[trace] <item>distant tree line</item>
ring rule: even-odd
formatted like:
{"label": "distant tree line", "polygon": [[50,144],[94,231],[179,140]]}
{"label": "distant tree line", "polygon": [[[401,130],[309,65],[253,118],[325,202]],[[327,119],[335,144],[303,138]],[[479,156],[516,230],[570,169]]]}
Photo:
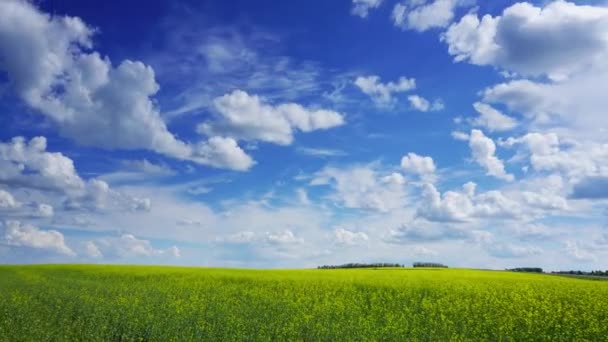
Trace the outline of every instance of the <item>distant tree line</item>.
{"label": "distant tree line", "polygon": [[592,272],[570,270],[571,271],[555,271],[550,273],[555,274],[559,274],[578,275],[582,275],[599,276],[603,276],[608,277],[608,270],[604,271],[599,270],[591,271]]}
{"label": "distant tree line", "polygon": [[538,267],[522,267],[518,268],[506,269],[507,271],[518,272],[522,272],[539,273],[543,273],[543,269]]}
{"label": "distant tree line", "polygon": [[346,263],[348,264],[336,265],[327,265],[319,266],[316,268],[321,269],[336,269],[359,268],[372,268],[393,267],[403,267],[405,266],[397,263],[367,263],[369,264],[363,263]]}
{"label": "distant tree line", "polygon": [[442,268],[446,268],[449,267],[440,263],[426,262],[414,262],[413,265],[413,267],[429,267]]}

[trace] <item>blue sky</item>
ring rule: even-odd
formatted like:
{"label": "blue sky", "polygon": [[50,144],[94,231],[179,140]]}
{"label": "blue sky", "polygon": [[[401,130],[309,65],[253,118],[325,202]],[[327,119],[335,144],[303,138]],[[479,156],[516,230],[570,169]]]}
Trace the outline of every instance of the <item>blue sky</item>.
{"label": "blue sky", "polygon": [[245,267],[303,267],[350,262],[389,262],[438,261],[453,266],[494,268],[536,266],[552,269],[605,269],[608,252],[608,150],[605,88],[608,81],[608,4],[604,1],[481,2],[473,0],[191,1],[103,2],[6,0],[0,7],[0,263],[133,263]]}

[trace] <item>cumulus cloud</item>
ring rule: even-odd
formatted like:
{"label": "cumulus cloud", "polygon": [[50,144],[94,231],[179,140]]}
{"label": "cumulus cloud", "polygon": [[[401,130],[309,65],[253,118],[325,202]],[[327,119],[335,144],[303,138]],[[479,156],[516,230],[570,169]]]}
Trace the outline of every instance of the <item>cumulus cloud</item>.
{"label": "cumulus cloud", "polygon": [[17,201],[15,199],[10,192],[0,189],[0,210],[5,209],[14,209],[20,206],[20,203]]}
{"label": "cumulus cloud", "polygon": [[345,121],[343,115],[334,111],[321,109],[309,109],[295,103],[287,103],[275,105],[267,103],[259,97],[240,90],[236,90],[230,93],[214,99],[213,105],[216,115],[215,119],[201,124],[197,127],[198,132],[210,136],[217,135],[246,140],[258,140],[287,146],[293,142],[295,131],[308,132],[327,129],[343,125]]}
{"label": "cumulus cloud", "polygon": [[476,184],[471,182],[465,183],[460,191],[448,191],[442,194],[431,184],[424,184],[422,192],[422,200],[418,209],[417,215],[430,221],[445,222],[465,222],[470,221],[476,218],[489,218],[512,219],[521,218],[524,213],[521,204],[514,200],[504,195],[501,191],[495,190],[479,193],[476,192]]}
{"label": "cumulus cloud", "polygon": [[428,156],[421,156],[414,153],[409,153],[401,158],[401,168],[406,172],[418,175],[421,179],[430,181],[434,180],[436,167],[434,162],[432,158]]}
{"label": "cumulus cloud", "polygon": [[386,212],[402,207],[405,203],[405,196],[406,194],[404,186],[405,181],[402,175],[395,173],[384,176],[377,171],[374,166],[356,166],[348,168],[343,168],[327,167],[315,174],[310,184],[318,186],[321,185],[328,185],[332,187],[334,191],[330,199],[347,208],[355,208]]}
{"label": "cumulus cloud", "polygon": [[89,241],[85,243],[85,247],[84,248],[86,256],[93,258],[101,258],[104,256],[103,255],[95,243],[91,241]]}
{"label": "cumulus cloud", "polygon": [[0,182],[48,190],[66,191],[72,189],[79,189],[84,187],[84,182],[78,175],[76,171],[72,160],[59,153],[46,152],[47,145],[45,137],[37,137],[33,138],[28,142],[22,137],[15,137],[8,143],[0,142]]}
{"label": "cumulus cloud", "polygon": [[416,82],[414,78],[400,77],[397,82],[392,82],[384,83],[380,82],[380,77],[375,75],[369,76],[361,76],[357,77],[354,83],[362,92],[371,97],[376,104],[381,106],[385,106],[393,104],[395,100],[392,94],[406,92],[416,88]]}
{"label": "cumulus cloud", "polygon": [[517,3],[505,9],[501,16],[484,15],[480,20],[475,12],[465,15],[458,23],[452,24],[442,38],[449,45],[449,53],[455,56],[455,61],[466,61],[478,65],[492,65],[524,75],[538,76],[546,75],[554,79],[561,79],[584,68],[603,62],[608,56],[608,40],[605,33],[608,29],[608,8],[597,6],[581,5],[559,0],[550,2],[541,8],[526,2]]}
{"label": "cumulus cloud", "polygon": [[346,245],[355,245],[359,244],[368,240],[368,235],[362,232],[355,232],[347,230],[343,228],[335,229],[333,233],[336,243]]}
{"label": "cumulus cloud", "polygon": [[306,190],[302,188],[298,188],[297,190],[296,188],[296,196],[297,194],[298,202],[302,205],[310,205],[311,203],[310,198],[309,200],[308,194]]}
{"label": "cumulus cloud", "polygon": [[[112,149],[146,149],[178,159],[189,160],[215,167],[224,167],[224,164],[210,163],[208,159],[193,155],[193,146],[176,138],[168,129],[152,97],[159,91],[153,68],[138,61],[125,60],[116,66],[109,59],[92,50],[93,46],[91,38],[96,31],[77,17],[47,15],[27,1],[8,0],[0,2],[0,69],[6,73],[18,95],[30,106],[38,110],[56,125],[61,135],[83,145]],[[303,126],[318,123],[298,122]]]}
{"label": "cumulus cloud", "polygon": [[515,80],[490,87],[483,91],[484,102],[505,104],[510,110],[518,112],[532,123],[536,129],[559,131],[568,136],[579,139],[592,139],[605,141],[608,128],[604,119],[605,113],[603,109],[608,106],[608,99],[603,91],[605,85],[608,80],[608,70],[597,70],[591,69],[564,80],[550,83],[537,81],[523,80]]}
{"label": "cumulus cloud", "polygon": [[405,177],[401,174],[397,172],[394,172],[389,175],[384,177],[382,177],[382,183],[397,186],[404,185],[406,182]]}
{"label": "cumulus cloud", "polygon": [[486,174],[494,177],[508,181],[514,181],[514,176],[506,172],[502,161],[496,157],[495,153],[496,151],[496,146],[493,140],[484,135],[482,131],[474,129],[470,132],[469,141],[469,146],[471,150],[473,160],[486,169]]}
{"label": "cumulus cloud", "polygon": [[44,114],[57,125],[61,134],[81,144],[107,148],[148,149],[174,157],[185,158],[189,154],[186,144],[176,139],[168,130],[151,98],[159,89],[152,68],[140,62],[127,60],[114,67],[107,57],[103,58],[96,52],[89,52],[93,46],[91,38],[95,30],[88,26],[79,18],[75,17],[46,15],[26,1],[8,0],[0,4],[1,21],[0,28],[0,68],[7,73],[17,92],[26,103]]}
{"label": "cumulus cloud", "polygon": [[245,244],[262,243],[262,244],[278,246],[287,245],[299,244],[303,243],[303,239],[299,238],[289,229],[286,229],[282,231],[258,233],[251,231],[243,231],[230,235],[218,238],[217,241],[220,242],[234,244]]}
{"label": "cumulus cloud", "polygon": [[301,243],[303,240],[295,236],[295,234],[290,230],[286,230],[282,231],[269,233],[266,232],[265,241],[271,244],[276,244],[280,245],[287,244],[294,244]]}
{"label": "cumulus cloud", "polygon": [[69,256],[75,256],[76,254],[71,248],[67,246],[63,234],[55,230],[44,230],[32,225],[26,224],[19,221],[6,221],[3,223],[4,229],[4,240],[8,245],[16,247],[25,247],[43,250]]}
{"label": "cumulus cloud", "polygon": [[[78,174],[72,160],[61,153],[47,151],[47,143],[45,137],[34,137],[28,141],[22,137],[15,137],[9,143],[0,142],[0,182],[14,189],[30,189],[45,193],[51,198],[55,198],[59,195],[64,197],[64,207],[73,210],[79,209],[92,210],[103,209],[109,204],[116,208],[124,210],[148,210],[151,203],[149,199],[136,198],[123,193],[112,190],[106,182],[98,179],[83,180]],[[51,217],[54,212],[53,207],[44,203],[28,203],[29,211],[20,214],[24,216]]]}
{"label": "cumulus cloud", "polygon": [[255,233],[251,231],[242,231],[237,233],[223,237],[217,239],[218,242],[222,242],[236,244],[246,244],[251,243],[256,241],[257,239],[256,233]]}
{"label": "cumulus cloud", "polygon": [[208,141],[199,143],[195,146],[192,158],[196,161],[206,165],[240,171],[245,171],[251,168],[256,162],[244,151],[240,148],[234,139],[225,137],[213,136]]}
{"label": "cumulus cloud", "polygon": [[491,106],[487,104],[479,102],[473,104],[474,109],[478,112],[479,116],[472,120],[473,125],[482,127],[487,129],[492,132],[497,131],[507,131],[512,129],[517,126],[517,121],[514,119],[502,113]]}
{"label": "cumulus cloud", "polygon": [[366,18],[371,10],[378,8],[382,4],[383,0],[352,0],[351,14],[362,18]]}
{"label": "cumulus cloud", "polygon": [[52,217],[54,214],[54,208],[50,205],[41,203],[36,205],[36,211],[34,215],[40,217],[46,217],[44,218]]}
{"label": "cumulus cloud", "polygon": [[563,250],[567,255],[576,260],[581,261],[595,261],[596,257],[593,252],[594,251],[589,250],[588,246],[577,241],[569,240],[565,241]]}
{"label": "cumulus cloud", "polygon": [[152,243],[148,240],[138,238],[132,234],[124,234],[119,237],[109,237],[97,239],[93,243],[100,255],[107,257],[116,257],[120,258],[135,257],[154,257],[165,256],[180,257],[180,249],[175,246],[165,249],[158,249],[153,247]]}
{"label": "cumulus cloud", "polygon": [[547,172],[560,174],[570,182],[575,183],[587,177],[601,177],[608,176],[608,145],[594,142],[582,142],[572,141],[563,144],[559,137],[556,133],[546,133],[532,132],[516,138],[509,138],[501,143],[505,146],[513,146],[517,145],[521,146],[520,153],[528,157],[533,170],[540,172]]}
{"label": "cumulus cloud", "polygon": [[76,210],[81,211],[95,211],[106,210],[129,211],[133,212],[140,211],[149,211],[151,206],[151,200],[148,198],[141,198],[128,195],[114,190],[104,181],[97,179],[91,179],[86,182],[84,187],[77,192],[69,194],[62,204],[65,210],[72,211]]}
{"label": "cumulus cloud", "polygon": [[423,112],[434,111],[439,111],[444,109],[444,103],[440,100],[436,100],[431,103],[430,101],[418,95],[411,95],[407,97],[412,108],[419,111]]}
{"label": "cumulus cloud", "polygon": [[470,1],[448,0],[435,0],[428,3],[417,1],[410,1],[410,8],[404,3],[399,3],[394,6],[391,17],[395,26],[404,29],[409,29],[421,32],[435,28],[443,28],[448,26],[453,20],[456,7],[470,3]]}
{"label": "cumulus cloud", "polygon": [[470,138],[469,134],[464,132],[458,131],[453,131],[452,133],[451,131],[451,135],[455,140],[464,141],[468,141]]}
{"label": "cumulus cloud", "polygon": [[45,203],[39,203],[35,201],[25,202],[18,201],[10,192],[0,189],[0,214],[6,217],[19,218],[21,219],[26,218],[49,218],[54,216],[54,210],[53,206]]}

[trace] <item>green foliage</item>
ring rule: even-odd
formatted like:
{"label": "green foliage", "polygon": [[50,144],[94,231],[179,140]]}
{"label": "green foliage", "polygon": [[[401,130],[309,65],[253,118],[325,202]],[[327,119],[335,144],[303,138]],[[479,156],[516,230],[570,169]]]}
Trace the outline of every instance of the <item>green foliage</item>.
{"label": "green foliage", "polygon": [[543,273],[543,269],[542,268],[534,267],[521,267],[517,268],[507,269],[507,271],[518,272],[522,272],[539,273]]}
{"label": "green foliage", "polygon": [[414,262],[413,265],[414,268],[420,267],[424,267],[429,268],[429,267],[434,268],[445,268],[449,267],[445,265],[440,263],[426,262]]}
{"label": "green foliage", "polygon": [[336,265],[325,265],[316,267],[319,269],[335,269],[356,268],[397,268],[404,267],[403,265],[396,263],[346,263],[348,264]]}
{"label": "green foliage", "polygon": [[116,266],[0,266],[0,341],[178,341],[199,340],[222,341],[261,340],[341,341],[348,340],[433,341],[607,341],[608,331],[608,282],[597,282],[539,274],[451,269],[359,269],[278,271]]}

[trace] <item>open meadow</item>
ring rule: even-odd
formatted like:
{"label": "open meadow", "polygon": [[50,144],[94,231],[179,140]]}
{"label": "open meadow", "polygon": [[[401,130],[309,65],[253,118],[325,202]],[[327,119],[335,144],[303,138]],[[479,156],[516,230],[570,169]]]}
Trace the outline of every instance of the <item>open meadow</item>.
{"label": "open meadow", "polygon": [[0,266],[0,340],[5,341],[130,341],[213,340],[312,340],[507,341],[541,340],[562,341],[608,341],[608,282],[577,279],[546,275],[455,269],[249,270],[130,266],[42,265],[38,266]]}

